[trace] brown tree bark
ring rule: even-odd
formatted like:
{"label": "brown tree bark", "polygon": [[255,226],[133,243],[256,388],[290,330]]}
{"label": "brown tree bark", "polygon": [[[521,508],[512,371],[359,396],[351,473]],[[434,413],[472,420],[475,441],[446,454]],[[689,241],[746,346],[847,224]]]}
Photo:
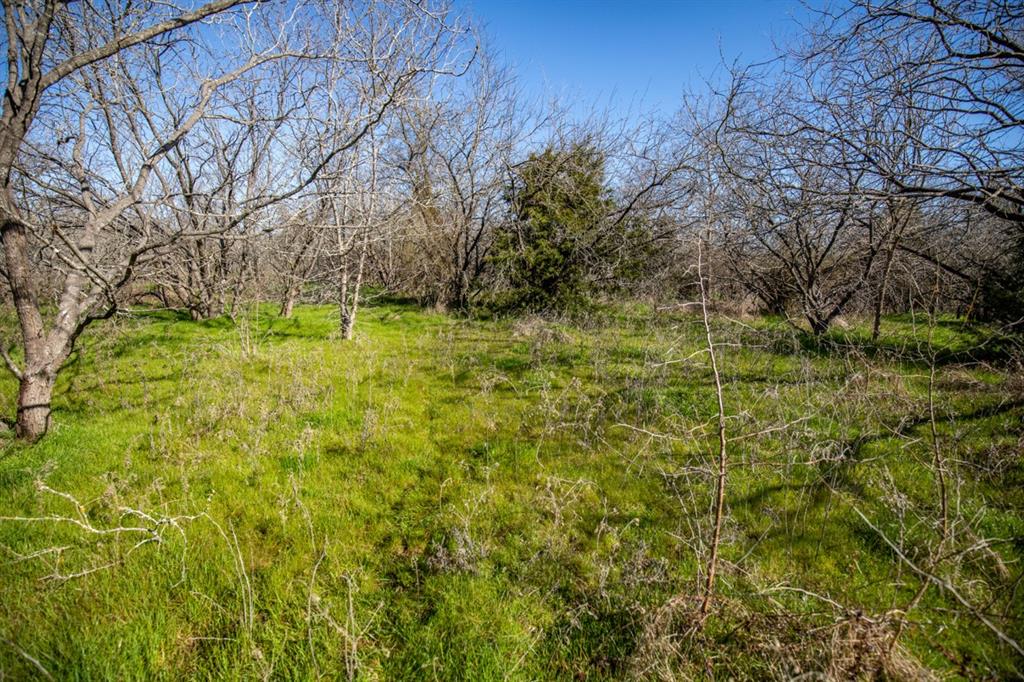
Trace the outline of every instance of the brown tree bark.
{"label": "brown tree bark", "polygon": [[283,318],[288,319],[292,317],[295,301],[297,294],[294,288],[289,288],[286,292],[285,296],[283,299],[279,315]]}
{"label": "brown tree bark", "polygon": [[24,375],[19,386],[17,414],[15,433],[21,439],[33,442],[46,434],[49,428],[51,409],[51,403],[55,379],[55,374],[44,369],[36,373]]}
{"label": "brown tree bark", "polygon": [[[12,176],[22,145],[39,110],[44,91],[80,69],[130,47],[196,22],[239,3],[240,0],[218,0],[89,50],[75,54],[44,71],[44,55],[59,2],[47,0],[34,7],[35,13],[18,11],[4,3],[7,50],[7,83],[0,122],[0,233],[12,298],[19,322],[25,361],[20,369],[4,354],[7,367],[19,381],[15,434],[23,440],[34,441],[46,434],[49,427],[52,395],[57,373],[70,353],[82,327],[85,277],[81,271],[70,271],[64,283],[56,318],[50,325],[44,319],[36,290],[26,225],[12,193]],[[77,247],[79,257],[88,263],[96,244],[96,224],[88,223]]]}

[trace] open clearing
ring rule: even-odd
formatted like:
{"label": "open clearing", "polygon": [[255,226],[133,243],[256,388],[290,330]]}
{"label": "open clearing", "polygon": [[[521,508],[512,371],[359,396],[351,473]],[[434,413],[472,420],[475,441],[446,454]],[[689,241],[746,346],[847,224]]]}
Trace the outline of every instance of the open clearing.
{"label": "open clearing", "polygon": [[[967,553],[954,579],[1012,636],[1023,637],[1024,590],[1018,589],[1024,525],[1020,442],[1024,409],[1019,372],[1003,371],[1002,342],[952,320],[931,328],[908,317],[885,320],[881,347],[870,347],[857,326],[813,344],[774,320],[717,321],[731,458],[719,592],[712,616],[701,634],[681,635],[698,599],[711,506],[716,404],[699,317],[634,306],[606,310],[583,327],[542,321],[470,321],[391,302],[368,307],[355,341],[334,339],[335,308],[304,306],[288,321],[259,308],[234,325],[227,319],[196,323],[158,312],[109,324],[87,337],[58,384],[54,429],[36,445],[9,444],[0,462],[0,516],[61,517],[75,521],[0,521],[0,670],[14,680],[52,669],[63,679],[275,678],[512,679],[648,676],[669,668],[688,676],[795,674],[812,671],[872,676],[881,666],[871,648],[875,617],[910,603],[920,583],[880,534],[911,556],[934,530],[914,523],[915,510],[935,511],[934,443],[955,469],[957,534],[1016,541]],[[957,604],[949,593],[930,588],[913,611],[886,675],[1014,673],[1014,653],[974,619],[945,617]],[[935,444],[928,409],[929,364],[913,359],[934,356]],[[9,377],[0,393],[14,395]]]}

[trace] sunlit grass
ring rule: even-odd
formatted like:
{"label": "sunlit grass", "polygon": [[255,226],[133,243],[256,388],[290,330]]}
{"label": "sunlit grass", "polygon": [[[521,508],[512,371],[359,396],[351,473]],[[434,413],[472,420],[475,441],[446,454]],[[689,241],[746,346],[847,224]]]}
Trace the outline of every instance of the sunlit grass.
{"label": "sunlit grass", "polygon": [[[641,653],[647,625],[673,596],[698,595],[699,540],[709,512],[708,478],[693,474],[708,458],[715,401],[697,319],[637,306],[606,311],[588,324],[458,320],[396,303],[366,308],[352,343],[335,337],[335,309],[307,306],[285,321],[265,307],[241,325],[225,319],[200,324],[160,312],[94,329],[58,384],[53,431],[37,445],[8,444],[0,462],[0,516],[77,515],[69,501],[36,489],[36,479],[77,498],[96,527],[116,526],[121,506],[169,517],[195,518],[129,555],[135,537],[89,535],[69,524],[0,521],[0,670],[15,679],[35,673],[29,655],[60,679],[218,679],[342,677],[421,679],[533,679],[624,676]],[[921,510],[935,504],[922,354],[927,324],[921,319],[887,319],[881,344],[872,347],[868,328],[856,326],[813,344],[778,321],[718,322],[732,446],[721,602],[765,614],[781,605],[813,625],[826,609],[805,594],[766,591],[780,585],[801,587],[870,614],[909,602],[915,587],[883,542],[853,513],[854,506],[895,533],[893,490]],[[998,364],[963,364],[971,348],[1006,347],[978,330],[945,320],[932,334],[942,444],[959,465],[958,510],[984,536],[1012,539],[997,548],[1011,568],[1024,552],[1019,440],[1024,409],[1008,387],[1014,376]],[[905,639],[911,655],[940,670],[1013,670],[1014,660],[978,623],[948,615],[953,604],[932,591],[922,605],[921,617],[940,625],[910,628]],[[738,611],[724,606],[707,630],[716,670],[757,676],[767,670],[763,656],[737,642]],[[967,576],[984,603],[993,568],[980,558]],[[68,581],[44,579],[107,564],[108,568]],[[15,384],[7,377],[0,388],[10,415]],[[65,550],[32,559],[16,559],[51,546]],[[1008,458],[1004,468],[978,467],[998,455]],[[907,543],[929,533],[916,527]],[[945,655],[933,644],[940,629]]]}

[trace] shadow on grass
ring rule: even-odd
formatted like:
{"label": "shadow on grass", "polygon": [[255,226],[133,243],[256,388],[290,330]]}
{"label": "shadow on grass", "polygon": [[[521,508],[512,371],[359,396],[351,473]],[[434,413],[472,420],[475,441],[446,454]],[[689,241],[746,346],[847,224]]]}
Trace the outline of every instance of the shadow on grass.
{"label": "shadow on grass", "polygon": [[934,338],[929,351],[926,333],[920,331],[917,336],[884,335],[876,341],[867,336],[856,332],[835,330],[819,337],[804,331],[795,332],[799,350],[820,357],[832,357],[845,355],[855,350],[870,359],[897,360],[918,367],[930,366],[930,357],[934,352],[935,364],[939,367],[952,365],[985,363],[996,364],[1005,364],[1020,356],[1022,349],[1019,339],[962,322],[948,321],[937,321],[936,326],[956,333],[960,338],[954,341]]}
{"label": "shadow on grass", "polygon": [[[801,543],[820,551],[822,542],[827,536],[829,510],[836,492],[844,492],[867,504],[871,500],[870,491],[853,476],[855,468],[864,458],[866,449],[870,444],[895,438],[913,437],[914,431],[927,425],[930,420],[929,415],[917,415],[892,426],[867,434],[860,434],[839,444],[836,458],[815,463],[816,475],[803,482],[784,482],[763,486],[743,497],[731,502],[732,506],[750,511],[766,507],[775,496],[786,493],[797,493],[800,500],[793,504],[784,502],[775,511],[778,518],[760,540],[778,540],[784,538],[788,544]],[[937,416],[941,422],[951,417],[957,424],[995,417],[1024,407],[1024,398],[993,404],[984,405],[958,413]],[[857,523],[849,530],[870,549],[888,560],[892,559],[892,549],[880,542],[875,532]],[[824,519],[817,529],[805,522],[809,515],[815,515],[824,512]]]}

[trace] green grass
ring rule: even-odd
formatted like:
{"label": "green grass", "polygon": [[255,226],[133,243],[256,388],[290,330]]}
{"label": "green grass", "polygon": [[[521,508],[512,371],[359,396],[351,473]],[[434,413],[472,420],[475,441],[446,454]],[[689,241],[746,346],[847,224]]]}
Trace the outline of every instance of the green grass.
{"label": "green grass", "polygon": [[[887,319],[878,345],[860,325],[813,344],[774,321],[718,322],[730,436],[731,461],[719,601],[703,633],[681,637],[698,596],[711,498],[710,462],[715,400],[698,318],[623,305],[582,326],[538,321],[467,321],[392,302],[364,310],[353,342],[334,337],[335,310],[302,306],[291,320],[277,319],[268,308],[242,326],[224,319],[200,324],[157,312],[93,329],[59,381],[51,434],[31,447],[8,441],[0,458],[0,516],[69,516],[106,528],[140,522],[117,511],[126,506],[159,517],[193,517],[160,529],[162,540],[131,550],[142,534],[93,535],[69,523],[0,521],[0,671],[15,680],[39,673],[31,657],[58,679],[304,679],[356,675],[360,679],[552,679],[646,677],[669,668],[684,676],[757,677],[828,669],[821,642],[872,637],[866,620],[907,605],[919,584],[854,510],[858,509],[923,562],[935,540],[935,487],[927,403],[926,324],[907,318]],[[1019,452],[1024,414],[1019,376],[1008,368],[1013,344],[982,330],[944,319],[933,333],[939,442],[956,475],[957,542],[1000,537],[994,554],[977,550],[939,568],[1016,639],[1024,638],[1024,589],[1015,589],[1024,552],[1024,477]],[[932,588],[911,615],[899,655],[917,665],[953,676],[1019,676],[1022,662],[950,598]],[[0,388],[6,414],[13,414],[14,383],[5,377]],[[82,507],[37,487],[39,481],[82,502]],[[848,611],[840,613],[820,599],[788,587],[827,596]],[[51,578],[106,567],[68,581]],[[53,546],[61,551],[19,559]]]}

